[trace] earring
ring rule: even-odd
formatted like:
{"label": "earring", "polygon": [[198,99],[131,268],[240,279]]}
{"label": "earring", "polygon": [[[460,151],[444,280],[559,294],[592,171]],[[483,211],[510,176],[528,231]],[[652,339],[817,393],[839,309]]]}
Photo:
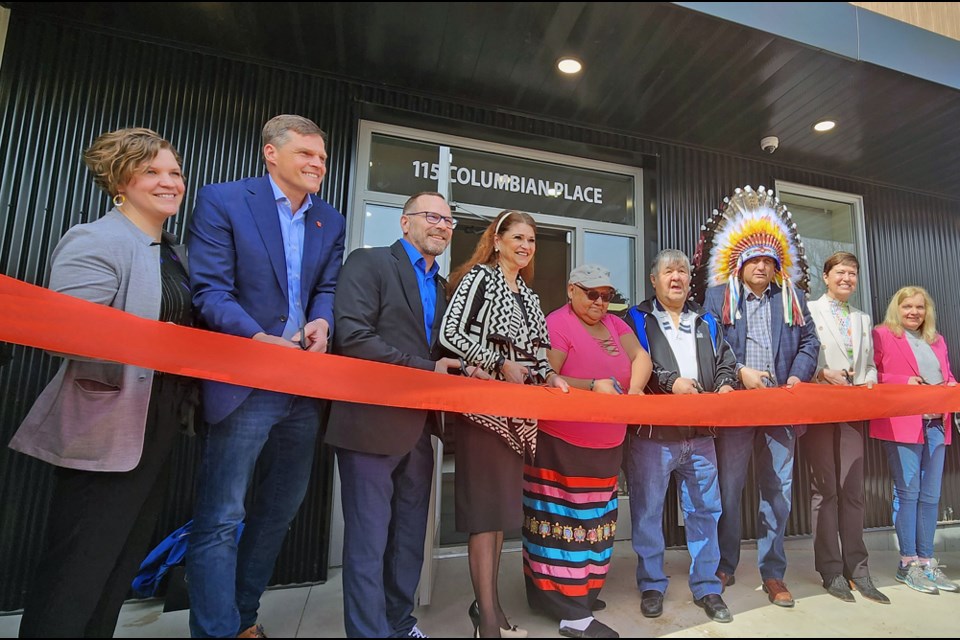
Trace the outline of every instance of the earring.
{"label": "earring", "polygon": [[499,253],[500,249],[498,246],[495,246],[495,252],[498,253]]}
{"label": "earring", "polygon": [[124,195],[119,193],[112,197],[112,201],[115,207],[120,207],[125,203],[126,199]]}

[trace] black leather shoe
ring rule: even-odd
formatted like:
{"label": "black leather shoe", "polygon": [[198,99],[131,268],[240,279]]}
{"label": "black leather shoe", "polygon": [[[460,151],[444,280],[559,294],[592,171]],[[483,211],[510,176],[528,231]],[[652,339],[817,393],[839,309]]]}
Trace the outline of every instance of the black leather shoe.
{"label": "black leather shoe", "polygon": [[869,576],[858,578],[850,579],[850,587],[855,589],[861,593],[862,597],[883,604],[890,604],[890,599],[877,589]]}
{"label": "black leather shoe", "polygon": [[592,612],[602,611],[602,610],[606,609],[606,602],[600,599],[598,597],[593,603],[591,607]]}
{"label": "black leather shoe", "polygon": [[593,619],[585,629],[581,631],[570,627],[561,626],[559,630],[560,635],[572,638],[620,638],[619,634],[611,628],[595,619]]}
{"label": "black leather shoe", "polygon": [[663,614],[663,593],[656,590],[643,590],[641,597],[641,609],[642,615],[648,618],[656,618]]}
{"label": "black leather shoe", "polygon": [[733,621],[733,616],[729,609],[719,594],[707,594],[702,598],[693,600],[695,604],[704,609],[708,617],[715,622],[724,623],[728,623]]}
{"label": "black leather shoe", "polygon": [[847,581],[842,575],[837,575],[828,580],[824,579],[824,587],[829,594],[845,602],[856,602],[855,598],[852,593]]}

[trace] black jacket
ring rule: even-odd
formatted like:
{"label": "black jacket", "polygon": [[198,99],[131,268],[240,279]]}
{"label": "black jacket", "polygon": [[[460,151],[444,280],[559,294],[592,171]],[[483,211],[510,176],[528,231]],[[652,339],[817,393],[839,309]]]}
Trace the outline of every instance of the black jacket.
{"label": "black jacket", "polygon": [[[701,307],[691,300],[686,302],[684,311],[693,311],[698,314],[694,327],[698,365],[698,380],[705,392],[714,392],[724,385],[736,386],[736,356],[724,339],[722,329],[714,319]],[[656,299],[652,298],[641,303],[635,307],[644,320],[642,329],[646,337],[638,335],[641,343],[647,348],[653,362],[653,371],[646,388],[647,393],[660,394],[672,393],[673,384],[680,377],[680,369],[672,350],[653,312]],[[637,430],[632,429],[638,436],[662,440],[678,440],[694,437],[715,435],[715,428],[682,426],[672,427],[637,425]],[[633,313],[627,313],[624,319],[636,333],[637,327]]]}

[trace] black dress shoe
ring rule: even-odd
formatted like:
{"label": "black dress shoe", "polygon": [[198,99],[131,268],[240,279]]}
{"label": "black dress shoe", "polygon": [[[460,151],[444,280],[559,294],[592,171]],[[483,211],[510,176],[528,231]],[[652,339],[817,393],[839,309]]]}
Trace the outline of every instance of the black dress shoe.
{"label": "black dress shoe", "polygon": [[693,600],[696,605],[704,609],[708,617],[715,622],[724,623],[728,623],[733,621],[732,613],[724,602],[719,594],[708,594],[701,598]]}
{"label": "black dress shoe", "polygon": [[656,590],[643,590],[641,597],[641,609],[642,615],[648,618],[656,618],[663,614],[663,602],[664,594]]}
{"label": "black dress shoe", "polygon": [[856,602],[855,598],[852,593],[847,581],[842,575],[836,575],[828,580],[824,579],[824,587],[829,594],[845,602]]}
{"label": "black dress shoe", "polygon": [[598,597],[593,603],[591,607],[592,612],[602,611],[602,610],[606,609],[606,602],[600,599]]}
{"label": "black dress shoe", "polygon": [[850,586],[860,592],[863,597],[872,601],[884,604],[890,604],[890,599],[877,589],[868,575],[860,578],[854,578],[850,580]]}
{"label": "black dress shoe", "polygon": [[572,638],[620,638],[619,634],[611,628],[595,619],[593,619],[586,628],[582,631],[571,627],[561,626],[559,630],[560,635]]}

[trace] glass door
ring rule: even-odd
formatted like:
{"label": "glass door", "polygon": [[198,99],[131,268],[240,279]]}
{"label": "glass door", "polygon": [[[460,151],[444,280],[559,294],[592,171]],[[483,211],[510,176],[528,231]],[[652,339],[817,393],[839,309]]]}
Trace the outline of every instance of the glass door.
{"label": "glass door", "polygon": [[[535,279],[530,284],[539,297],[545,315],[566,304],[566,279],[572,267],[573,249],[572,245],[573,229],[548,227],[538,224],[535,260]],[[467,543],[467,534],[457,532],[455,526],[454,480],[455,472],[454,453],[456,449],[455,433],[459,414],[447,413],[445,417],[444,447],[442,461],[437,470],[440,501],[438,545],[444,547],[458,547]],[[450,249],[453,268],[469,259],[480,237],[489,224],[488,220],[475,217],[458,216],[459,221]],[[505,532],[505,540],[520,539],[520,528]]]}

